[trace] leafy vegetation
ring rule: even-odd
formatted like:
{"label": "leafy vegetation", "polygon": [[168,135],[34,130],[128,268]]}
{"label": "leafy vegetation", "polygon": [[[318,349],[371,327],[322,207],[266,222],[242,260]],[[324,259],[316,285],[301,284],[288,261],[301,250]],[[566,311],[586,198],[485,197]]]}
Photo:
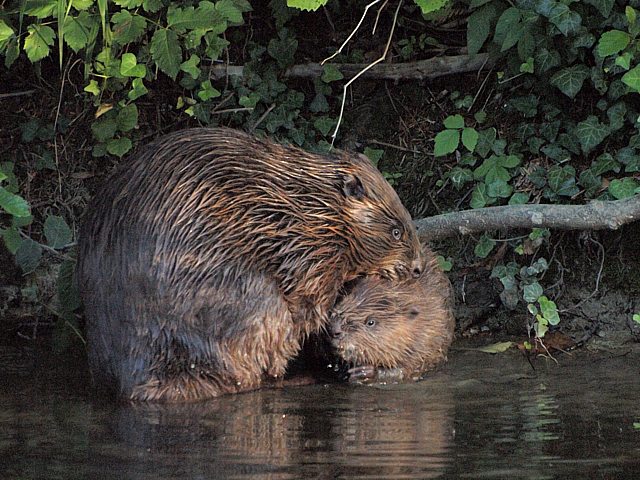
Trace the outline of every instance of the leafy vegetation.
{"label": "leafy vegetation", "polygon": [[[25,187],[30,176],[60,176],[61,154],[56,142],[69,136],[76,124],[86,123],[81,151],[91,151],[82,161],[101,173],[159,130],[189,125],[229,124],[277,137],[312,150],[327,151],[336,125],[344,78],[339,67],[340,62],[365,63],[385,40],[358,40],[324,67],[322,75],[310,81],[293,80],[285,74],[293,64],[321,60],[335,51],[348,32],[332,32],[310,47],[308,27],[316,24],[322,13],[309,13],[324,6],[326,16],[343,21],[343,30],[355,27],[346,13],[364,8],[362,3],[319,0],[274,0],[258,3],[245,0],[31,0],[13,1],[0,10],[0,53],[7,73],[27,71],[42,84],[50,80],[59,91],[60,103],[49,117],[22,119],[18,124],[21,145],[33,152],[33,161],[5,154],[0,159],[0,208],[3,212],[1,236],[24,273],[35,272],[45,253],[61,259],[60,315],[69,320],[77,304],[72,300],[70,254],[78,211],[53,201],[30,208],[33,193]],[[432,110],[431,127],[417,121],[410,130],[416,135],[425,127],[428,147],[412,157],[416,166],[412,172],[388,147],[358,145],[400,191],[419,177],[441,211],[509,204],[581,202],[627,198],[640,192],[640,53],[640,1],[470,0],[466,36],[450,43],[430,27],[434,11],[452,12],[452,2],[445,0],[417,0],[405,3],[400,13],[393,61],[408,61],[457,49],[464,44],[470,53],[488,52],[496,66],[478,83],[447,80],[442,85],[442,111]],[[547,230],[537,229],[513,240],[487,232],[472,244],[475,257],[492,265],[492,277],[502,285],[502,302],[510,308],[527,305],[534,334],[541,336],[560,319],[542,279],[551,264],[545,252],[551,237]],[[94,118],[66,110],[61,99],[69,99],[71,85],[77,87],[73,101]],[[220,67],[242,65],[242,74],[231,74]],[[454,260],[439,258],[442,268],[450,271]]]}

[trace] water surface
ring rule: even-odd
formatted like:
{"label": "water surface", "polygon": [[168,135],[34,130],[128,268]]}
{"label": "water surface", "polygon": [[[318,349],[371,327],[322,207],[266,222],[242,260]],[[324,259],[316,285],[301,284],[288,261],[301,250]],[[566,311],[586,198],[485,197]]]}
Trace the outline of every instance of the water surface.
{"label": "water surface", "polygon": [[260,391],[221,398],[205,403],[175,406],[149,405],[120,405],[98,398],[88,387],[85,367],[77,361],[61,365],[52,360],[43,361],[31,375],[0,377],[0,477],[4,479],[197,479],[242,478],[266,479],[347,478],[436,478],[511,479],[584,478],[607,479],[640,478],[640,429],[633,428],[640,420],[640,352],[632,346],[618,354],[596,354],[586,351],[558,357],[558,362],[539,358],[530,363],[521,353],[513,352],[494,356],[473,351],[452,351],[449,364],[423,381],[414,384],[373,386],[333,384]]}

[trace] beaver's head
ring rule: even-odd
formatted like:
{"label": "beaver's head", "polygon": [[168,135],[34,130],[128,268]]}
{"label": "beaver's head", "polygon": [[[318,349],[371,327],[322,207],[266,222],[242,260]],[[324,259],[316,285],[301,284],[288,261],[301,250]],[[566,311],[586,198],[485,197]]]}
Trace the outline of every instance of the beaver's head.
{"label": "beaver's head", "polygon": [[348,363],[356,366],[370,365],[388,368],[401,367],[413,362],[417,352],[415,346],[420,329],[424,327],[424,313],[420,298],[419,282],[409,280],[398,285],[379,277],[366,277],[358,280],[352,291],[341,299],[332,310],[329,331],[332,344],[339,356]]}
{"label": "beaver's head", "polygon": [[350,253],[356,273],[377,274],[385,278],[397,280],[420,276],[424,268],[424,257],[416,229],[408,212],[393,189],[365,156],[358,156],[354,161],[352,170],[342,177],[342,192],[345,198],[345,212],[347,219],[347,240],[350,244]]}

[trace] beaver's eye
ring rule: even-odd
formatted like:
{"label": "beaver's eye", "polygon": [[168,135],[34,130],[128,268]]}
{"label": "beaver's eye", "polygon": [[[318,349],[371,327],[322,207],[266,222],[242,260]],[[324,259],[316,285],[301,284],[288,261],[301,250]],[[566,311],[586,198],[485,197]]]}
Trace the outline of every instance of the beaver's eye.
{"label": "beaver's eye", "polygon": [[392,229],[392,235],[395,240],[400,240],[402,234],[401,229],[396,227]]}
{"label": "beaver's eye", "polygon": [[365,323],[367,327],[373,327],[376,323],[375,319],[374,319],[370,317],[368,318],[367,319]]}

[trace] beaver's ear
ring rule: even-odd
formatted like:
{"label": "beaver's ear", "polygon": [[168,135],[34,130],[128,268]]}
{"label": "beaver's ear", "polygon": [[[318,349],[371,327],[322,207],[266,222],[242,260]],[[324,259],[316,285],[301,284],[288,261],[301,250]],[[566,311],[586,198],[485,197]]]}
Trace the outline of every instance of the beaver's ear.
{"label": "beaver's ear", "polygon": [[349,197],[353,197],[360,200],[365,196],[365,190],[360,178],[354,175],[350,174],[345,174],[342,178],[342,190],[345,196]]}

